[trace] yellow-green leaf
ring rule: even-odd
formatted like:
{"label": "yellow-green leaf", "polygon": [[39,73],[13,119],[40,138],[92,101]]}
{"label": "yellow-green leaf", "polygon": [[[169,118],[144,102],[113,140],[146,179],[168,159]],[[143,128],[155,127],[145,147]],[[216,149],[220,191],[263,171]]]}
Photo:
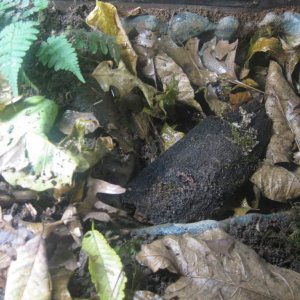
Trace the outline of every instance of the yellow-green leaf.
{"label": "yellow-green leaf", "polygon": [[115,6],[107,2],[97,1],[95,9],[89,14],[86,20],[87,24],[92,27],[97,29],[107,34],[115,36],[117,42],[121,47],[121,56],[126,65],[130,71],[134,74],[136,74],[136,68],[137,56],[127,36],[125,31],[122,26]]}
{"label": "yellow-green leaf", "polygon": [[278,53],[280,53],[282,49],[281,43],[280,43],[279,39],[272,37],[270,38],[262,37],[258,39],[250,46],[246,59],[246,65],[247,65],[254,54],[258,52],[270,52],[270,54],[274,56],[278,55]]}
{"label": "yellow-green leaf", "polygon": [[89,271],[98,295],[101,300],[120,300],[125,298],[124,290],[127,279],[123,271],[123,267],[120,258],[110,246],[102,234],[94,229],[85,234],[82,243],[82,249],[89,255]]}

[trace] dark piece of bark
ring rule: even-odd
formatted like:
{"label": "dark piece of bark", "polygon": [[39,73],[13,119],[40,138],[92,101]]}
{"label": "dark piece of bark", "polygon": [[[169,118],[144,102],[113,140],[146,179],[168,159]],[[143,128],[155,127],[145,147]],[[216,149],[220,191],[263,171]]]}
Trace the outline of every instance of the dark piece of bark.
{"label": "dark piece of bark", "polygon": [[[143,216],[146,222],[154,224],[173,222],[186,222],[197,221],[211,218],[217,210],[229,204],[235,193],[253,173],[260,157],[265,150],[271,134],[271,122],[265,114],[264,106],[257,101],[253,101],[244,107],[247,112],[252,112],[251,124],[247,126],[240,112],[230,113],[224,120],[214,117],[209,117],[194,128],[184,138],[163,154],[153,163],[144,169],[128,186],[128,190],[122,198],[123,203],[135,204],[137,214]],[[240,122],[240,129],[233,125],[232,122]],[[254,139],[252,133],[256,133]]]}

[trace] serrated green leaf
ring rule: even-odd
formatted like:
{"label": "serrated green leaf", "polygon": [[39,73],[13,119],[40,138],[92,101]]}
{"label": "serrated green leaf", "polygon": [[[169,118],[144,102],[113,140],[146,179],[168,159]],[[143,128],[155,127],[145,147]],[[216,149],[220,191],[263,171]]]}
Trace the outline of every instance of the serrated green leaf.
{"label": "serrated green leaf", "polygon": [[124,290],[127,279],[124,272],[122,271],[123,267],[121,261],[119,257],[116,253],[110,246],[102,234],[95,230],[93,230],[86,233],[83,238],[82,245],[82,249],[88,254],[89,258],[89,271],[91,275],[92,280],[95,285],[97,293],[101,300],[120,300],[125,298]]}
{"label": "serrated green leaf", "polygon": [[34,27],[39,23],[29,21],[23,22],[19,22],[10,24],[3,29],[0,33],[0,71],[5,77],[8,81],[12,88],[14,96],[18,96],[18,89],[17,85],[18,73],[20,69],[25,55],[27,51],[30,47],[33,41],[37,39],[38,30]]}
{"label": "serrated green leaf", "polygon": [[50,68],[54,67],[55,71],[62,70],[69,71],[73,73],[81,82],[86,83],[82,75],[79,67],[77,55],[74,48],[72,46],[68,41],[64,35],[54,36],[48,38],[47,42],[43,42],[37,54],[39,60],[43,65],[47,65]]}

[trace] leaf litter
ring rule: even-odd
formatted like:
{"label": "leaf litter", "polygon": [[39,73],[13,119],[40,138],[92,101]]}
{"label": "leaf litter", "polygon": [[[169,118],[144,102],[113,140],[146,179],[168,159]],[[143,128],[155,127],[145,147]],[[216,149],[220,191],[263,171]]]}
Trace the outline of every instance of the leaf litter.
{"label": "leaf litter", "polygon": [[[117,184],[110,183],[110,176],[91,177],[90,173],[114,151],[120,151],[118,139],[104,134],[97,114],[91,108],[84,111],[66,110],[59,112],[56,103],[43,96],[27,97],[26,89],[24,98],[12,96],[10,88],[0,76],[1,91],[0,96],[0,169],[2,177],[10,184],[11,191],[2,194],[8,200],[5,205],[18,205],[18,197],[32,203],[25,203],[22,216],[13,210],[4,216],[11,221],[15,218],[13,225],[1,220],[0,265],[1,287],[5,289],[5,299],[73,299],[69,283],[76,270],[84,267],[74,252],[81,255],[80,245],[89,258],[89,270],[98,296],[102,299],[123,299],[130,288],[125,286],[126,278],[124,270],[125,264],[109,244],[111,224],[125,222],[125,227],[133,222],[126,210],[106,201],[103,194],[118,195],[124,193],[126,189]],[[139,121],[143,128],[135,135],[146,144],[154,138],[160,153],[179,141],[188,131],[176,113],[178,107],[189,113],[190,122],[196,114],[193,110],[197,111],[197,123],[208,113],[223,117],[224,113],[238,109],[242,104],[264,96],[267,114],[273,120],[273,135],[269,144],[265,160],[253,176],[251,180],[266,199],[286,203],[300,196],[299,183],[299,73],[299,39],[289,34],[281,34],[280,38],[272,30],[261,31],[251,40],[245,55],[237,58],[241,45],[239,40],[231,41],[193,37],[184,44],[176,45],[169,36],[148,30],[140,30],[135,37],[127,36],[115,7],[108,3],[97,1],[95,8],[87,18],[87,24],[95,29],[114,36],[121,49],[121,60],[107,48],[104,52],[114,60],[100,58],[92,74],[103,92],[116,94],[112,100],[120,110],[124,110],[129,117]],[[165,299],[197,299],[201,296],[206,299],[221,297],[225,299],[297,299],[300,278],[298,273],[271,265],[264,261],[250,248],[220,230],[207,230],[201,235],[168,236],[144,246],[136,259],[155,272],[162,268],[181,275],[180,279],[159,293]],[[159,295],[145,290],[135,291],[133,299],[162,299]],[[243,216],[252,209],[246,199],[233,209],[236,213]],[[138,95],[139,101],[130,106],[122,101],[130,95]],[[269,53],[262,58],[270,67],[260,66],[255,59],[262,53]],[[93,229],[84,234],[92,219],[104,232]],[[56,200],[45,209],[40,207],[40,201],[47,203],[49,195]],[[64,136],[58,141],[53,139],[52,130],[60,130]],[[140,8],[127,13],[132,17],[140,12]],[[123,163],[129,158],[128,153],[122,153]],[[50,256],[46,254],[46,248],[52,249]],[[289,168],[286,164],[294,164],[294,168]],[[28,222],[24,220],[28,218],[36,222]],[[121,237],[117,234],[111,241]]]}

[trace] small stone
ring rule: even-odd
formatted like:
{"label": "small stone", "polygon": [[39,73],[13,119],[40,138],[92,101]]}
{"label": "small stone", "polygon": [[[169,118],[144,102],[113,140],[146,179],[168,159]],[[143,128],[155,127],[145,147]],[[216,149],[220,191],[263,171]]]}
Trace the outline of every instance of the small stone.
{"label": "small stone", "polygon": [[211,23],[206,17],[200,16],[194,13],[186,12],[176,14],[173,19],[170,20],[169,29],[169,33],[173,40],[177,43],[182,43],[186,42],[190,38],[198,36],[206,32],[215,30],[215,24]]}
{"label": "small stone", "polygon": [[135,29],[137,32],[141,32],[147,30],[154,32],[158,32],[162,34],[167,32],[167,24],[161,21],[154,16],[152,15],[140,15],[142,16],[130,17],[124,18],[122,21],[122,25],[127,34],[128,34],[132,33]]}
{"label": "small stone", "polygon": [[215,31],[215,35],[218,39],[225,40],[233,40],[239,27],[239,22],[236,18],[232,16],[228,16],[221,19],[220,19]]}
{"label": "small stone", "polygon": [[259,28],[260,27],[272,24],[276,25],[280,25],[281,20],[281,16],[278,15],[273,12],[268,12],[270,13],[267,13],[263,19],[259,24]]}
{"label": "small stone", "polygon": [[299,36],[300,34],[300,15],[299,13],[289,12],[285,12],[282,16],[282,26],[284,30],[288,35],[295,36]]}

